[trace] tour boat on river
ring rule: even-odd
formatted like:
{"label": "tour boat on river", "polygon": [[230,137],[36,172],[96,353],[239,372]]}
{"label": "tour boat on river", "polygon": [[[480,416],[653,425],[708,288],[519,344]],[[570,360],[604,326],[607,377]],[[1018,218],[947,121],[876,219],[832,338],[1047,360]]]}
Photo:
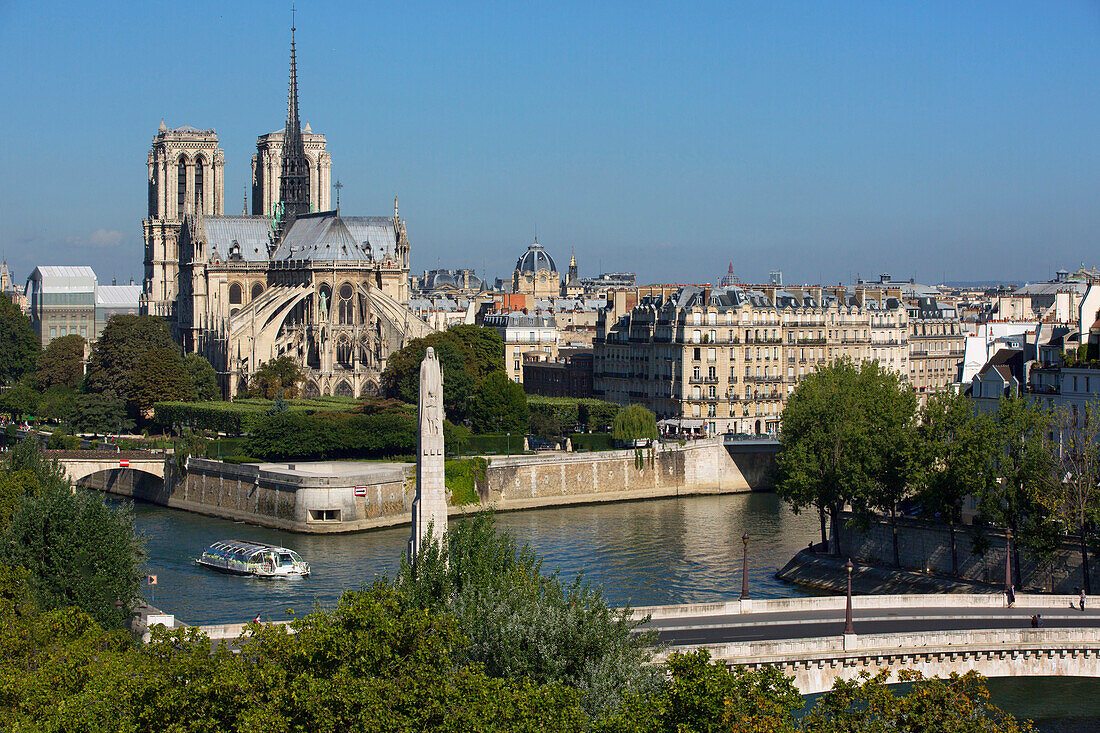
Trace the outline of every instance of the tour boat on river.
{"label": "tour boat on river", "polygon": [[196,563],[225,573],[266,577],[308,576],[311,568],[299,555],[290,549],[265,543],[239,540],[224,540],[215,543],[206,549]]}

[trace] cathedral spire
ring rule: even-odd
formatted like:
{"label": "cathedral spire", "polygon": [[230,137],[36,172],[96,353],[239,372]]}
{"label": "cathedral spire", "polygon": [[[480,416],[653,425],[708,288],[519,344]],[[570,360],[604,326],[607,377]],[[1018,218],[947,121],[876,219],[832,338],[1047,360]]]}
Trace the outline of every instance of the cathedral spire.
{"label": "cathedral spire", "polygon": [[309,187],[310,188],[308,163],[305,156],[298,106],[298,91],[296,67],[295,26],[291,25],[290,74],[287,116],[283,142],[279,203],[276,215],[276,230],[279,236],[287,231],[295,218],[310,211]]}

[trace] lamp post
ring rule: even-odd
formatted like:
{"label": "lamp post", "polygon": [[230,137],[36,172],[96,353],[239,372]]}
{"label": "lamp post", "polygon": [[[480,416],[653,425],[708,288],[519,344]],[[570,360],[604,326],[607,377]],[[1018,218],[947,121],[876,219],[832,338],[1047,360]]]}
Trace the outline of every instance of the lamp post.
{"label": "lamp post", "polygon": [[747,550],[749,538],[746,532],[742,537],[743,543],[743,557],[742,582],[740,600],[748,600],[749,598],[748,580],[747,575],[748,571]]}
{"label": "lamp post", "polygon": [[854,567],[850,557],[845,566],[848,580],[847,585],[846,619],[844,633],[846,635],[855,635],[852,614],[852,572]]}
{"label": "lamp post", "polygon": [[1005,592],[1008,593],[1012,586],[1011,563],[1011,551],[1012,531],[1010,527],[1006,531],[1006,550],[1005,573]]}

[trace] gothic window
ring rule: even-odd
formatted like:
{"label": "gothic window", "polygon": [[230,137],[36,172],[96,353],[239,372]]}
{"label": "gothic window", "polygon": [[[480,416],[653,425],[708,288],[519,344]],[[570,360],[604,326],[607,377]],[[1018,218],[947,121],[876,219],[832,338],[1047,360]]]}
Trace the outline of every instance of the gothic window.
{"label": "gothic window", "polygon": [[336,356],[338,364],[343,367],[347,368],[351,368],[353,364],[352,353],[352,347],[350,341],[345,338],[337,342]]}
{"label": "gothic window", "polygon": [[194,204],[193,209],[196,214],[200,213],[204,213],[203,206],[203,173],[204,159],[200,155],[195,162]]}
{"label": "gothic window", "polygon": [[345,381],[341,380],[335,388],[333,394],[337,396],[352,397],[353,393],[351,386]]}
{"label": "gothic window", "polygon": [[251,292],[251,299],[255,299],[262,293],[264,289],[263,285],[259,283],[255,283],[252,287]]}
{"label": "gothic window", "polygon": [[352,287],[349,283],[345,283],[340,286],[339,293],[339,324],[349,324],[353,323],[354,317],[354,305],[352,300],[354,292]]}
{"label": "gothic window", "polygon": [[186,194],[186,159],[181,156],[177,168],[177,218],[182,218],[185,212]]}
{"label": "gothic window", "polygon": [[231,305],[241,305],[243,301],[243,293],[241,285],[237,283],[232,283],[229,289],[229,301]]}

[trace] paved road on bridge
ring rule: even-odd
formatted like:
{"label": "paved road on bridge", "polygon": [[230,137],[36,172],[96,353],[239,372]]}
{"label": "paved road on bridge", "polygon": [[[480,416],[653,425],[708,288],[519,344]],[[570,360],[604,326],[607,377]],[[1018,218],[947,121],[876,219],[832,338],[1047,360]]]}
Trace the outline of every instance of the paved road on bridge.
{"label": "paved road on bridge", "polygon": [[[966,608],[856,609],[852,615],[856,634],[900,633],[928,631],[1015,629],[1031,627],[1031,615],[1040,613],[1044,628],[1100,628],[1100,609],[1087,607],[1085,612],[1072,608],[1053,609],[1048,607],[1036,608],[1019,605],[1013,608]],[[844,609],[820,611],[799,611],[668,618],[652,621],[644,627],[658,632],[659,641],[675,646],[724,643],[729,642],[817,638],[842,635],[844,627]]]}

